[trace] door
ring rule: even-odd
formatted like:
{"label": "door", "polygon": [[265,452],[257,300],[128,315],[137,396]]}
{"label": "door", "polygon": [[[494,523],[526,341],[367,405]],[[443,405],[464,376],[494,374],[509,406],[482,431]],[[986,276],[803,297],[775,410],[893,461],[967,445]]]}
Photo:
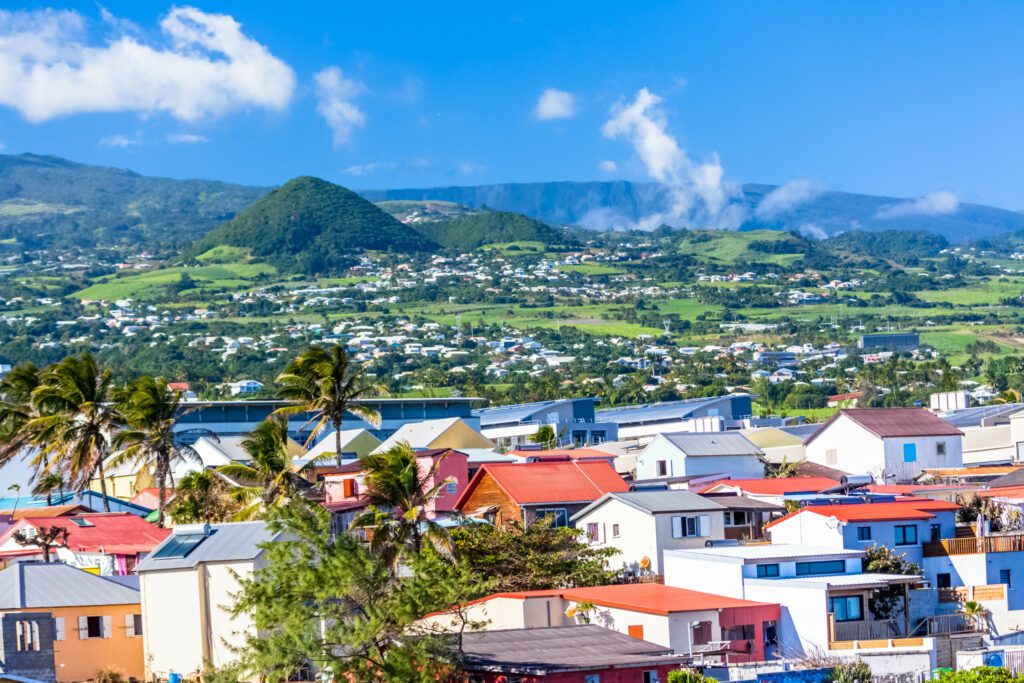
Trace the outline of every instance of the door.
{"label": "door", "polygon": [[700,645],[705,645],[711,642],[712,638],[712,623],[709,621],[703,621],[693,625],[693,643],[695,646]]}

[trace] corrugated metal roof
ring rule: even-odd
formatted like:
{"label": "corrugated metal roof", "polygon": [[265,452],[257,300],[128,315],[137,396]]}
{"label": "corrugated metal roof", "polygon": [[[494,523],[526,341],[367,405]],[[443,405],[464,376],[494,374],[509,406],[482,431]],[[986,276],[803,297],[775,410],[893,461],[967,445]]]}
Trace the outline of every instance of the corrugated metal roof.
{"label": "corrugated metal roof", "polygon": [[195,533],[201,525],[183,525],[175,528],[174,533],[134,568],[136,572],[156,571],[173,569],[192,568],[201,563],[239,561],[255,559],[261,552],[260,545],[275,539],[279,536],[270,530],[264,522],[240,522],[211,525],[209,536],[185,557],[155,558],[160,549],[177,536]]}
{"label": "corrugated metal roof", "polygon": [[782,582],[789,584],[803,584],[845,588],[874,587],[907,583],[916,583],[922,580],[922,575],[903,575],[872,573],[853,574],[790,577],[784,578],[763,579],[760,581]]}
{"label": "corrugated metal roof", "polygon": [[617,408],[599,409],[596,414],[599,421],[606,421],[615,422],[621,425],[686,419],[694,412],[708,406],[721,402],[748,396],[747,394],[733,394],[717,397],[691,399]]}
{"label": "corrugated metal roof", "polygon": [[559,671],[598,670],[610,667],[631,666],[638,667],[674,664],[682,659],[672,655],[671,649],[592,624],[566,627],[500,630],[464,633],[462,637],[465,667],[470,670],[500,671],[507,674],[545,674]]}
{"label": "corrugated metal roof", "polygon": [[866,552],[859,550],[851,550],[793,544],[767,544],[761,544],[711,547],[685,550],[668,550],[664,552],[688,556],[695,556],[713,558],[729,558],[741,560],[789,560],[793,559],[829,557],[842,558],[863,557]]}
{"label": "corrugated metal roof", "polygon": [[742,455],[751,456],[763,456],[763,451],[738,432],[719,432],[695,433],[680,432],[661,434],[660,436],[670,442],[688,456],[696,457]]}
{"label": "corrugated metal roof", "polygon": [[642,511],[654,514],[677,512],[704,511],[724,511],[726,507],[689,491],[664,489],[663,490],[615,492],[606,494],[573,516],[573,520],[578,519],[599,507],[609,500],[616,500]]}
{"label": "corrugated metal roof", "polygon": [[518,504],[564,503],[594,501],[606,493],[628,491],[628,485],[608,462],[602,461],[565,461],[518,464],[483,464],[456,505],[460,510],[463,502],[467,500],[484,476],[489,476]]}
{"label": "corrugated metal roof", "polygon": [[998,405],[978,406],[955,410],[937,415],[941,419],[957,428],[981,426],[984,422],[987,426],[994,423],[1003,424],[1009,424],[1009,416],[1024,409],[1024,403],[1011,403]]}
{"label": "corrugated metal roof", "polygon": [[563,399],[559,400],[545,401],[473,410],[473,415],[479,417],[481,425],[485,426],[517,422],[521,422],[541,412],[547,412],[554,408],[567,404],[579,399]]}
{"label": "corrugated metal roof", "polygon": [[62,563],[18,562],[0,572],[0,609],[47,608],[78,606],[117,605],[136,604],[140,602],[139,591],[121,584]]}
{"label": "corrugated metal roof", "polygon": [[962,436],[962,431],[923,408],[901,408],[864,408],[844,409],[835,414],[822,428],[809,438],[805,445],[809,444],[828,429],[834,421],[845,416],[880,438],[912,437],[919,436]]}

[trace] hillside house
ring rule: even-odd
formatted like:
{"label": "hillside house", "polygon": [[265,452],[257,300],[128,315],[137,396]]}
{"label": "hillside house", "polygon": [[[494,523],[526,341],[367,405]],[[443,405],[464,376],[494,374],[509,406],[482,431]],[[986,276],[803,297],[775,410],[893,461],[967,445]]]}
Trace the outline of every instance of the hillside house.
{"label": "hillside house", "polygon": [[676,477],[694,477],[718,474],[743,478],[764,476],[763,451],[738,432],[685,433],[687,432],[658,434],[636,459],[636,479],[645,480]]}

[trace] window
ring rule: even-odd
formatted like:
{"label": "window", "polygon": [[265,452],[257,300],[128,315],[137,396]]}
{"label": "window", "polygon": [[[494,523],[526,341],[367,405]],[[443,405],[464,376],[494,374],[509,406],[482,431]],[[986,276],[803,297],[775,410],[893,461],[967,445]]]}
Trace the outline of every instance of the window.
{"label": "window", "polygon": [[21,652],[36,651],[40,651],[40,638],[38,621],[16,621],[16,649]]}
{"label": "window", "polygon": [[930,540],[932,543],[936,543],[940,542],[941,538],[941,526],[938,524],[930,524]]}
{"label": "window", "polygon": [[845,573],[845,560],[828,560],[826,561],[796,562],[796,576],[824,575],[829,574],[840,574]]}
{"label": "window", "polygon": [[142,614],[125,614],[125,629],[127,637],[140,637],[143,635]]}
{"label": "window", "polygon": [[725,526],[747,526],[750,522],[749,513],[746,511],[740,510],[738,511],[724,512],[725,520]]}
{"label": "window", "polygon": [[861,526],[857,528],[857,541],[870,541],[872,538],[872,530],[870,526]]}
{"label": "window", "polygon": [[705,537],[710,536],[710,515],[699,515],[697,516],[677,516],[672,518],[672,538]]}
{"label": "window", "polygon": [[936,580],[937,588],[942,589],[951,587],[951,574],[947,572],[948,573],[936,573]]}
{"label": "window", "polygon": [[659,674],[657,670],[649,670],[643,672],[642,683],[660,683]]}
{"label": "window", "polygon": [[916,444],[912,443],[903,444],[903,459],[904,463],[912,463],[917,461],[917,453]]}
{"label": "window", "polygon": [[79,517],[80,518],[72,518],[71,521],[74,524],[79,527],[92,527],[95,525],[87,519]]}
{"label": "window", "polygon": [[779,576],[779,564],[758,564],[756,567],[756,574],[757,578],[774,578]]}
{"label": "window", "polygon": [[855,621],[859,621],[863,619],[862,608],[862,596],[842,596],[830,598],[830,610],[837,622]]}
{"label": "window", "polygon": [[918,534],[916,525],[897,525],[895,528],[895,545],[914,545],[918,543]]}
{"label": "window", "polygon": [[941,441],[936,443],[936,455],[940,457],[946,457],[946,442]]}
{"label": "window", "polygon": [[602,525],[599,523],[587,523],[586,528],[587,539],[592,543],[598,543],[602,542]]}
{"label": "window", "polygon": [[751,623],[746,625],[737,625],[722,628],[722,641],[754,640],[755,635],[755,628]]}
{"label": "window", "polygon": [[454,495],[458,493],[458,483],[454,481],[450,481],[446,483],[445,491],[449,495]]}
{"label": "window", "polygon": [[838,465],[838,454],[836,449],[826,449],[826,465],[833,466]]}
{"label": "window", "polygon": [[165,543],[150,556],[154,559],[184,558],[202,542],[207,538],[206,534],[176,534],[169,537]]}
{"label": "window", "polygon": [[613,538],[619,538],[620,536],[620,529],[619,524],[613,524],[612,527],[612,534]]}
{"label": "window", "polygon": [[586,674],[585,676],[584,683],[601,683],[601,679],[600,674]]}
{"label": "window", "polygon": [[111,637],[110,618],[101,616],[83,616],[78,618],[79,638],[82,639],[105,638]]}
{"label": "window", "polygon": [[549,517],[553,519],[551,523],[553,527],[568,527],[568,519],[567,510],[564,508],[555,508],[553,509],[537,509],[537,519],[543,519]]}
{"label": "window", "polygon": [[1001,569],[999,572],[999,583],[1007,586],[1008,588],[1012,587],[1011,576],[1011,569]]}
{"label": "window", "polygon": [[661,460],[656,461],[656,469],[658,477],[663,477],[668,476],[668,465],[667,461]]}

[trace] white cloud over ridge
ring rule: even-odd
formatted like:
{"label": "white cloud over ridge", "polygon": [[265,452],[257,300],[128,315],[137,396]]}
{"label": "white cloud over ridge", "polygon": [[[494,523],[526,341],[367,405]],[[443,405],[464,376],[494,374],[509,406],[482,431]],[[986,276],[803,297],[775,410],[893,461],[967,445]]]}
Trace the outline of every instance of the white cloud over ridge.
{"label": "white cloud over ridge", "polygon": [[123,134],[114,134],[104,138],[99,141],[99,146],[114,148],[126,148],[132,146],[138,145],[142,142],[138,136],[130,137]]}
{"label": "white cloud over ridge", "polygon": [[397,162],[371,162],[369,163],[352,165],[344,169],[342,172],[348,175],[361,176],[369,175],[379,171],[385,171],[397,169],[399,165]]}
{"label": "white cloud over ridge", "polygon": [[695,162],[668,131],[667,118],[660,106],[662,99],[643,87],[631,102],[618,104],[612,109],[611,116],[602,128],[603,135],[610,139],[621,139],[629,142],[644,165],[649,176],[665,186],[667,193],[667,207],[665,211],[649,215],[629,227],[644,229],[654,229],[665,223],[670,225],[730,229],[738,228],[745,219],[746,209],[734,200],[740,193],[738,186],[724,181],[724,170],[716,153],[706,163]]}
{"label": "white cloud over ridge", "polygon": [[[241,25],[229,15],[206,13],[193,7],[173,7],[159,24],[167,45],[150,45],[120,29],[122,33],[103,44],[89,45],[85,19],[78,12],[46,10],[18,12],[0,11],[0,104],[15,109],[33,124],[78,113],[132,111],[147,114],[163,112],[185,122],[224,115],[232,111],[253,107],[280,110],[288,106],[294,92],[295,77],[291,68],[242,31]],[[103,21],[117,28],[108,14]]]}
{"label": "white cloud over ridge", "polygon": [[576,96],[568,92],[554,88],[547,88],[540,95],[534,109],[534,116],[539,120],[551,120],[572,118],[577,112]]}
{"label": "white cloud over ridge", "polygon": [[788,212],[797,206],[818,196],[820,192],[814,188],[809,180],[800,179],[789,181],[767,194],[758,205],[754,212],[756,217],[766,220]]}
{"label": "white cloud over ridge", "polygon": [[598,168],[602,171],[608,173],[614,173],[617,169],[617,165],[614,161],[610,160],[603,160],[598,163]]}
{"label": "white cloud over ridge", "polygon": [[176,144],[195,144],[207,142],[208,138],[202,135],[190,133],[169,133],[166,138],[169,143]]}
{"label": "white cloud over ridge", "polygon": [[317,112],[324,117],[333,132],[334,146],[341,146],[349,141],[356,128],[366,126],[366,114],[352,101],[363,91],[363,85],[353,80],[345,78],[341,70],[336,67],[329,67],[315,74],[315,81],[318,101]]}
{"label": "white cloud over ridge", "polygon": [[914,216],[924,216],[945,215],[954,213],[959,205],[959,200],[955,194],[943,191],[929,193],[919,198],[885,206],[878,209],[875,216],[880,219]]}

